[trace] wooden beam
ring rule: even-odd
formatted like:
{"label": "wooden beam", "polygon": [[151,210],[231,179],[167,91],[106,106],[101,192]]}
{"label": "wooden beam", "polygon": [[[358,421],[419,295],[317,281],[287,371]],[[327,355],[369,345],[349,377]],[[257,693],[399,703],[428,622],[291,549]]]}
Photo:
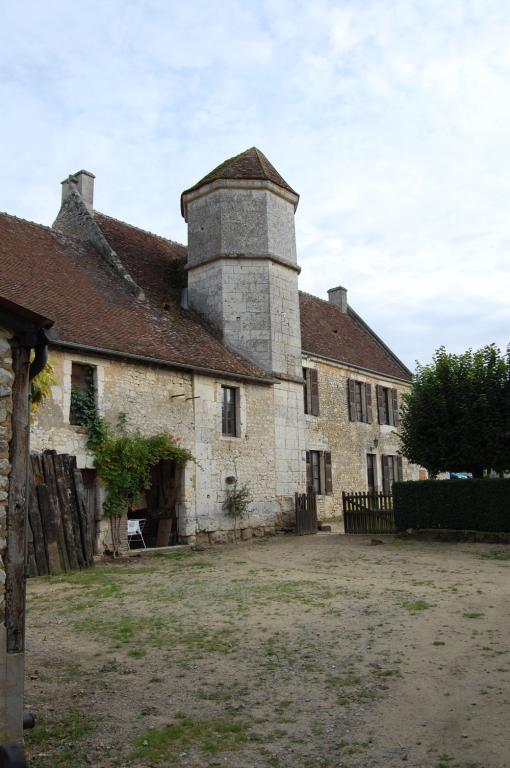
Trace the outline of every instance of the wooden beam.
{"label": "wooden beam", "polygon": [[14,378],[12,394],[13,409],[12,418],[12,438],[10,444],[10,462],[11,466],[7,515],[7,548],[5,562],[6,569],[5,598],[5,613],[7,653],[21,653],[24,649],[25,609],[25,563],[28,477],[29,455],[29,382],[30,348],[13,345],[13,368]]}

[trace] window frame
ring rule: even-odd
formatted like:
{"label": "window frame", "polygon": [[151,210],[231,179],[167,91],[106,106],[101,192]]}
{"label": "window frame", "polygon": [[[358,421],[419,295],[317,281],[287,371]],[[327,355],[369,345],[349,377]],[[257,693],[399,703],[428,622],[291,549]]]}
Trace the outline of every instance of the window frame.
{"label": "window frame", "polygon": [[[238,387],[227,385],[221,385],[221,415],[222,437],[231,438],[238,438],[240,435],[240,421],[239,417],[240,403],[240,391]],[[227,402],[228,393],[232,393],[232,402]],[[234,431],[229,431],[232,427]]]}
{"label": "window frame", "polygon": [[319,399],[318,373],[317,369],[309,366],[303,366],[303,381],[304,413],[307,415],[320,416]]}
{"label": "window frame", "polygon": [[306,450],[307,479],[306,483],[307,491],[313,491],[318,495],[322,495],[329,496],[333,495],[332,466],[331,452],[320,450]]}
{"label": "window frame", "polygon": [[[98,370],[97,365],[79,360],[71,360],[70,383],[69,417],[69,424],[74,427],[82,427],[85,425],[75,420],[75,415],[73,409],[73,388],[81,390],[83,392],[89,390],[93,396],[95,408],[98,409]],[[89,371],[84,371],[83,380],[87,386],[83,386],[73,381],[73,373],[76,373],[76,368],[85,369]],[[87,375],[89,378],[87,383]]]}
{"label": "window frame", "polygon": [[347,392],[349,419],[352,422],[365,423],[370,424],[373,422],[372,401],[372,386],[370,382],[366,382],[355,379],[347,379]]}
{"label": "window frame", "polygon": [[392,493],[392,487],[394,482],[402,481],[403,477],[403,473],[402,456],[398,454],[385,454],[381,456],[382,482],[383,493]]}
{"label": "window frame", "polygon": [[396,388],[389,387],[382,385],[376,385],[377,406],[378,416],[378,421],[380,425],[392,426],[397,427],[399,424],[399,416],[398,393]]}

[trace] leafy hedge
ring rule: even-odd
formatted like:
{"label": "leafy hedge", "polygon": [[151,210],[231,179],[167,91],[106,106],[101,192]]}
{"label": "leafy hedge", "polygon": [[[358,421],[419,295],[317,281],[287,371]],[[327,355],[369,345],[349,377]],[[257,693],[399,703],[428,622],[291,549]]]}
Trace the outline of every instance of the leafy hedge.
{"label": "leafy hedge", "polygon": [[510,480],[502,479],[475,479],[471,480],[440,480],[397,482],[393,484],[393,498],[396,529],[402,531],[409,529],[431,529],[438,528],[447,529],[510,532]]}

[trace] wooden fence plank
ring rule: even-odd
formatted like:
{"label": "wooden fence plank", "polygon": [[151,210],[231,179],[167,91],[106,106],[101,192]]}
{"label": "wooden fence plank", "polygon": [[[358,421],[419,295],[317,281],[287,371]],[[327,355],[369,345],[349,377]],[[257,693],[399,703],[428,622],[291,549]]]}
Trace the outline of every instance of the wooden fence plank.
{"label": "wooden fence plank", "polygon": [[53,574],[61,572],[63,568],[60,556],[58,540],[57,517],[51,503],[48,488],[44,483],[37,486],[37,494],[42,523],[45,531],[46,553],[49,573]]}
{"label": "wooden fence plank", "polygon": [[49,451],[45,451],[42,456],[42,461],[45,483],[47,487],[50,501],[50,507],[52,518],[54,519],[55,529],[59,550],[61,565],[64,571],[70,570],[70,566],[61,511],[59,502],[59,498],[54,466],[53,461],[53,453]]}
{"label": "wooden fence plank", "polygon": [[65,472],[62,456],[56,455],[52,456],[53,462],[61,515],[69,563],[70,568],[75,570],[79,568],[79,563],[77,550],[80,546],[80,542],[77,543],[75,539],[71,508],[70,496],[71,492]]}
{"label": "wooden fence plank", "polygon": [[44,575],[48,574],[48,566],[46,553],[44,532],[40,514],[33,470],[30,474],[29,519],[33,535],[33,540],[34,554],[37,566],[37,571],[38,575]]}
{"label": "wooden fence plank", "polygon": [[84,487],[82,475],[79,469],[74,468],[73,474],[78,515],[81,531],[82,551],[85,564],[90,565],[93,563],[93,552],[90,546],[90,537],[88,533],[88,520],[87,497]]}
{"label": "wooden fence plank", "polygon": [[360,492],[350,493],[343,492],[342,497],[344,516],[344,529],[346,534],[378,534],[391,533],[395,531],[392,495],[383,493],[373,494]]}
{"label": "wooden fence plank", "polygon": [[86,559],[83,552],[87,550],[82,538],[82,529],[80,523],[80,515],[75,489],[74,471],[76,468],[76,458],[68,454],[62,454],[62,459],[68,486],[71,490],[69,495],[71,516],[72,516],[74,534],[75,538],[78,561],[80,568],[86,568]]}

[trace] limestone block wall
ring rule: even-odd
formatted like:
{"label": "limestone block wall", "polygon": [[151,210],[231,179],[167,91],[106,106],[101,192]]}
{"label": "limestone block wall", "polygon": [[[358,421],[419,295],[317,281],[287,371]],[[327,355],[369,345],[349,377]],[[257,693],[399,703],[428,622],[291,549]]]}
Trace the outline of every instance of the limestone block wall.
{"label": "limestone block wall", "polygon": [[[396,455],[400,449],[396,427],[378,424],[375,384],[398,389],[399,403],[401,395],[409,389],[409,385],[398,381],[304,355],[303,364],[318,369],[319,402],[320,416],[305,415],[306,429],[306,449],[331,451],[333,494],[317,496],[319,517],[325,518],[342,515],[342,491],[367,491],[367,453],[376,454],[377,480],[378,489],[382,490],[381,456],[386,455]],[[347,385],[348,378],[372,384],[372,412],[373,420],[371,424],[349,420]],[[404,480],[413,480],[419,477],[419,469],[403,459],[403,470]]]}
{"label": "limestone block wall", "polygon": [[[180,537],[191,542],[198,532],[212,533],[231,529],[234,522],[225,516],[221,508],[226,490],[225,478],[231,475],[238,477],[240,483],[248,483],[254,499],[249,518],[242,524],[255,528],[273,527],[280,511],[276,490],[274,409],[279,406],[275,403],[272,386],[252,384],[176,371],[167,368],[138,364],[51,348],[49,359],[55,370],[57,382],[52,389],[52,397],[44,402],[32,425],[31,448],[35,450],[51,449],[76,455],[79,468],[93,467],[93,455],[87,450],[85,429],[69,423],[72,362],[94,365],[96,370],[96,384],[99,410],[114,426],[121,412],[126,414],[128,429],[138,429],[147,436],[166,431],[180,439],[182,445],[190,450],[197,460],[197,464],[189,462],[184,472],[178,509]],[[240,437],[231,438],[222,436],[222,385],[236,387],[239,392]],[[290,415],[293,423],[303,394],[294,396],[294,404]],[[102,530],[100,546],[108,541],[109,531],[105,520]],[[293,495],[294,489],[290,481],[285,492]],[[285,450],[296,451],[288,442]]]}
{"label": "limestone block wall", "polygon": [[[275,496],[275,453],[273,417],[273,391],[271,387],[194,375],[195,415],[195,454],[197,461],[195,480],[196,501],[193,519],[189,519],[189,531],[221,532],[233,528],[232,520],[221,510],[227,491],[226,477],[235,476],[239,485],[248,484],[254,500],[249,515],[241,523],[241,528],[273,528],[279,511]],[[239,395],[239,437],[222,436],[221,409],[222,385],[236,387]]]}
{"label": "limestone block wall", "polygon": [[274,421],[273,426],[275,438],[276,495],[278,499],[283,517],[287,518],[294,515],[294,494],[304,492],[306,488],[306,458],[305,419],[303,411],[303,385],[283,380],[274,386]]}

